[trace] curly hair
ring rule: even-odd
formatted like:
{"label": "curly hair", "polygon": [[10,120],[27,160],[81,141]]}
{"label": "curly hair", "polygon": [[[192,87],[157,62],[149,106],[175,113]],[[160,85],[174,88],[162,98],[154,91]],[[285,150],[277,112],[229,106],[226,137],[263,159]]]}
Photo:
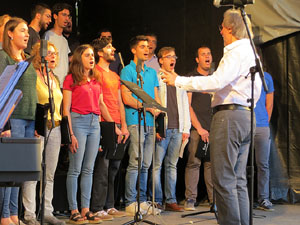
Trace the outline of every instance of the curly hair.
{"label": "curly hair", "polygon": [[[41,62],[40,49],[40,42],[37,42],[33,47],[31,51],[31,56],[35,56],[34,57],[32,61],[33,67],[37,70],[39,70],[41,66]],[[54,44],[48,41],[47,44],[47,48],[48,50],[51,45],[55,50],[56,54],[58,54],[58,51]],[[56,62],[55,66],[57,66],[57,64],[59,60],[59,55],[57,55]]]}

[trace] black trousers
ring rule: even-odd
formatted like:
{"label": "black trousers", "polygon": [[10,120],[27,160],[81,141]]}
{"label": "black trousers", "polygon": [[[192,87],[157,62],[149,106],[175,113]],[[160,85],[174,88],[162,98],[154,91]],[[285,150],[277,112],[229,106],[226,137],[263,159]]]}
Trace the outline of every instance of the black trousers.
{"label": "black trousers", "polygon": [[108,209],[114,207],[114,182],[120,166],[121,160],[110,160],[106,159],[106,154],[102,154],[99,152],[96,159],[94,168],[93,179],[93,183],[91,201],[91,211],[95,212],[103,210],[104,208]]}

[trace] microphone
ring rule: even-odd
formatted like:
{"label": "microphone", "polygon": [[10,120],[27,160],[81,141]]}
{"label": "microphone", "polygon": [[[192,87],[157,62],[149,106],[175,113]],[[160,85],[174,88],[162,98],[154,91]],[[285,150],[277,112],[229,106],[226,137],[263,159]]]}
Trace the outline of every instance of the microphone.
{"label": "microphone", "polygon": [[222,6],[234,6],[239,7],[243,6],[247,4],[254,4],[255,2],[255,0],[214,0],[214,6],[216,6],[218,8]]}
{"label": "microphone", "polygon": [[139,58],[137,61],[136,72],[139,73],[141,72],[142,68],[142,62]]}
{"label": "microphone", "polygon": [[40,54],[42,61],[43,64],[45,62],[45,58],[47,55],[48,50],[48,46],[46,45],[48,45],[48,41],[44,39],[41,39],[40,42]]}
{"label": "microphone", "polygon": [[138,84],[140,80],[141,82],[141,86],[143,84],[142,77],[140,74],[140,73],[142,70],[142,62],[139,58],[137,61],[136,69],[137,75],[137,84]]}

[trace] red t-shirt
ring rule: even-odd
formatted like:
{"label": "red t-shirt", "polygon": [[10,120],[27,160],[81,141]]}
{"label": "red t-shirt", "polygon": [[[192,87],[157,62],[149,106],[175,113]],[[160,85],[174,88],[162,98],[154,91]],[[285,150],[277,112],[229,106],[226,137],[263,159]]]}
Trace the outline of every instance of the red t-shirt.
{"label": "red t-shirt", "polygon": [[[96,64],[96,68],[100,71],[100,77],[103,95],[103,100],[106,105],[111,116],[115,123],[120,124],[121,122],[120,112],[119,101],[120,81],[120,77],[114,72],[110,70],[107,72],[102,68]],[[102,120],[103,122],[103,117]]]}
{"label": "red t-shirt", "polygon": [[67,75],[63,84],[63,89],[72,91],[71,111],[74,112],[85,115],[88,114],[93,113],[99,115],[100,115],[99,99],[101,92],[102,94],[102,89],[99,82],[94,79],[81,85],[77,85],[73,86],[74,80],[73,82],[72,74],[68,74],[70,75]]}

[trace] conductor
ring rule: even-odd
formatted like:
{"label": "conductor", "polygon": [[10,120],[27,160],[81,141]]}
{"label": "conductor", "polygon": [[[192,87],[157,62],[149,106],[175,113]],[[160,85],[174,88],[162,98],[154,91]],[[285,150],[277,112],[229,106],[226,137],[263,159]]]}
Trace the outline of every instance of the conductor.
{"label": "conductor", "polygon": [[[219,216],[219,225],[249,225],[249,201],[247,188],[246,169],[247,160],[251,138],[250,137],[251,124],[250,102],[248,101],[251,97],[251,76],[247,76],[251,67],[255,66],[255,59],[240,10],[230,9],[224,13],[224,19],[219,29],[224,41],[224,54],[216,71],[210,76],[184,77],[178,76],[175,72],[171,73],[165,72],[162,77],[167,84],[183,88],[189,91],[210,92],[213,94],[212,105],[214,115],[212,120],[210,137],[211,151],[212,177],[213,183],[216,193],[216,200]],[[255,79],[254,88],[254,105],[258,100],[262,84],[260,79]],[[247,16],[249,27],[251,27],[250,21]]]}

